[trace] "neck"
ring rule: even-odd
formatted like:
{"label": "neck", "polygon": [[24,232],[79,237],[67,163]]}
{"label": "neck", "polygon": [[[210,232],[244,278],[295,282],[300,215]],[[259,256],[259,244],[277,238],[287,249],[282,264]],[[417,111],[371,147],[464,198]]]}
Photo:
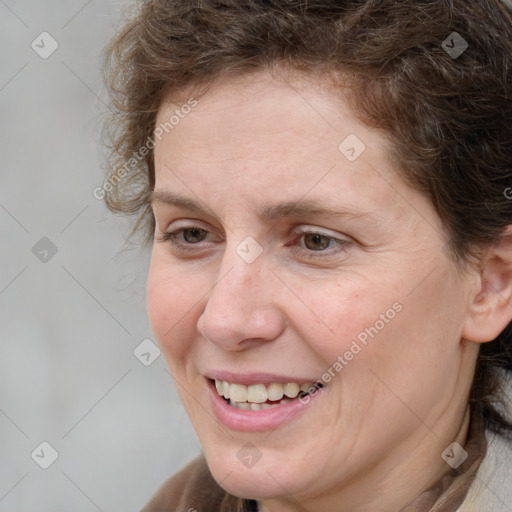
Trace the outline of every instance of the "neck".
{"label": "neck", "polygon": [[284,499],[268,500],[258,504],[258,512],[294,512],[308,510],[322,510],[326,512],[390,512],[396,512],[411,503],[415,498],[428,489],[452,469],[442,458],[441,454],[454,441],[464,446],[466,442],[470,418],[470,406],[461,406],[458,411],[448,410],[438,416],[438,420],[431,429],[423,423],[418,429],[402,446],[396,447],[392,454],[378,465],[363,475],[359,475],[352,480],[328,495],[323,494],[303,501],[297,497],[288,497]]}

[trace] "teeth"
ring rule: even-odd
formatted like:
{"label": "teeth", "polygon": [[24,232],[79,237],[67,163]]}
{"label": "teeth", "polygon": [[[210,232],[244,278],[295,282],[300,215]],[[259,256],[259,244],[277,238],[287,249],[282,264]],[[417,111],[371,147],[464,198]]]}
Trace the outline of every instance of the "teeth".
{"label": "teeth", "polygon": [[296,398],[300,392],[307,392],[318,387],[312,382],[299,384],[294,382],[283,384],[279,383],[261,384],[257,384],[246,386],[242,384],[234,383],[229,383],[225,381],[215,380],[215,386],[219,395],[230,400],[230,404],[240,409],[249,410],[261,410],[276,406],[279,404],[266,404],[267,400],[281,404],[287,403]]}
{"label": "teeth", "polygon": [[235,384],[231,383],[233,384],[229,384],[229,398],[236,402],[246,402],[248,395],[248,390],[246,386],[239,384]]}
{"label": "teeth", "polygon": [[269,400],[274,401],[280,400],[283,398],[284,392],[283,385],[279,383],[271,383],[267,388],[268,398]]}
{"label": "teeth", "polygon": [[230,398],[229,393],[229,387],[230,387],[229,383],[224,381],[222,384],[223,384],[223,393],[222,393],[225,398],[228,399]]}
{"label": "teeth", "polygon": [[268,397],[267,390],[264,384],[254,384],[256,385],[244,386],[247,390],[247,401],[254,403],[262,403],[267,401]]}
{"label": "teeth", "polygon": [[306,383],[308,384],[301,384],[300,386],[300,390],[306,393],[308,393],[311,388],[312,384],[310,383]]}
{"label": "teeth", "polygon": [[235,408],[245,410],[249,410],[256,411],[279,407],[279,405],[284,404],[284,400],[276,404],[272,404],[260,403],[262,404],[255,403],[241,402],[243,403],[236,402],[229,400],[229,404]]}
{"label": "teeth", "polygon": [[260,403],[262,404],[244,402],[240,403],[235,401],[229,400],[229,404],[233,407],[238,409],[247,410],[251,410],[255,411],[273,408],[292,402],[292,399],[284,398],[275,404]]}
{"label": "teeth", "polygon": [[298,384],[294,383],[287,383],[284,388],[284,393],[287,397],[292,398],[296,398],[299,393],[300,389]]}

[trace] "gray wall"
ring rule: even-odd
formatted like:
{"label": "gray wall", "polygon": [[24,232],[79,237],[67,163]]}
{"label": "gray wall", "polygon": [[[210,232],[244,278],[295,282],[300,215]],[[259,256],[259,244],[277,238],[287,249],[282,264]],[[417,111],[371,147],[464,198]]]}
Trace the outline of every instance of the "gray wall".
{"label": "gray wall", "polygon": [[[146,366],[133,354],[142,341],[152,338],[145,310],[145,284],[150,250],[122,250],[129,225],[125,220],[112,216],[92,192],[103,180],[100,132],[105,93],[100,74],[101,51],[119,23],[121,4],[110,0],[0,0],[0,340],[0,512],[65,511],[81,512],[138,511],[163,480],[201,450],[179,400],[162,356],[156,358],[150,341],[141,347]],[[59,47],[49,56],[55,42],[40,33],[48,32]]]}

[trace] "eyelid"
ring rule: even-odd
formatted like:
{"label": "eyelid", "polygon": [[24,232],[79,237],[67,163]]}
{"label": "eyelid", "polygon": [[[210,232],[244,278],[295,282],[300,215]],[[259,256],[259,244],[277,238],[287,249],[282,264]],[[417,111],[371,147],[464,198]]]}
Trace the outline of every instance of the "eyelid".
{"label": "eyelid", "polygon": [[[311,225],[302,225],[294,229],[294,233],[303,234],[318,234],[341,241],[345,240],[347,242],[353,241],[351,238],[329,230]],[[170,232],[174,232],[183,229],[199,228],[208,232],[209,233],[214,234],[209,227],[206,227],[203,222],[202,222],[197,219],[183,219],[183,225],[180,224],[180,220],[174,221],[171,225],[173,229],[169,230],[169,227],[161,232],[164,234]]]}
{"label": "eyelid", "polygon": [[350,237],[328,230],[324,228],[319,228],[315,226],[309,225],[304,226],[300,225],[295,231],[301,234],[317,234],[338,240],[343,241],[349,242],[354,241]]}
{"label": "eyelid", "polygon": [[191,228],[195,227],[209,231],[210,231],[210,225],[198,219],[192,218],[177,219],[172,221],[162,232],[168,232],[172,226],[171,231],[175,231],[179,229]]}

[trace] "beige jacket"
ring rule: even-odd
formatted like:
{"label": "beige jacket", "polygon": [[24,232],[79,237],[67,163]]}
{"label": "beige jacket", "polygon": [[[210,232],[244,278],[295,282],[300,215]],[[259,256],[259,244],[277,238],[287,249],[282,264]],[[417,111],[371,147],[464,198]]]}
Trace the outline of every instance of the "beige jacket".
{"label": "beige jacket", "polygon": [[472,485],[464,502],[457,512],[512,512],[512,440],[506,440],[502,437],[487,433],[488,444],[487,453],[483,460]]}

